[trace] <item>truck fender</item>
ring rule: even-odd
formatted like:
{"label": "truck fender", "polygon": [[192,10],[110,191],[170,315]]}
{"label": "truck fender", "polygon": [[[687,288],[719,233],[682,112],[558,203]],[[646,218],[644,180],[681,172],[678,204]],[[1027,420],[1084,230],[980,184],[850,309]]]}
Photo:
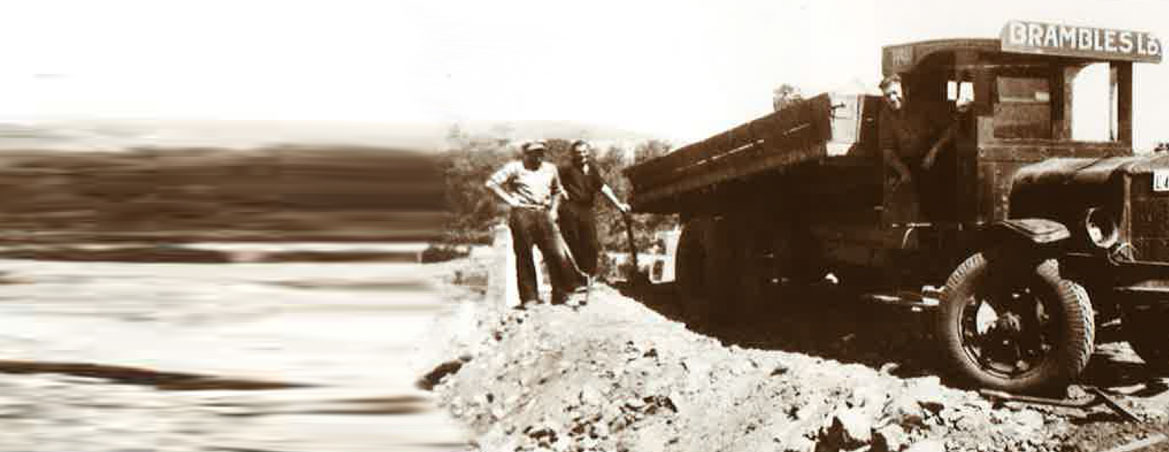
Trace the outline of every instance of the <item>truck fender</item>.
{"label": "truck fender", "polygon": [[987,240],[991,243],[1006,241],[1022,240],[1028,244],[1044,247],[1057,244],[1071,236],[1069,228],[1065,225],[1057,221],[1041,218],[1022,218],[996,221],[989,229]]}

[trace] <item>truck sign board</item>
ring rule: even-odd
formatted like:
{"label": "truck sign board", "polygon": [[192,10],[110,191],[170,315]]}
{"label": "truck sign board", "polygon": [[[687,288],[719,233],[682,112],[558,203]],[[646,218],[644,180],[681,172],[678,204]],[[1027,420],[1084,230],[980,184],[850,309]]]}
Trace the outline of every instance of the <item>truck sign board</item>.
{"label": "truck sign board", "polygon": [[1152,33],[1123,30],[1023,21],[1010,21],[1003,28],[1000,37],[1002,50],[1008,52],[1129,61],[1159,63],[1162,58],[1162,47],[1160,42]]}

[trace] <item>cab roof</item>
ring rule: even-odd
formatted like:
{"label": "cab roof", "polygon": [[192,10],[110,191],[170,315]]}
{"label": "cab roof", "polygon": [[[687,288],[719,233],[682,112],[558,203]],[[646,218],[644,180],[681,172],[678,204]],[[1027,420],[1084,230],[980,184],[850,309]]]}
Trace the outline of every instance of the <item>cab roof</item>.
{"label": "cab roof", "polygon": [[1160,63],[1162,55],[1161,42],[1150,33],[1133,31],[1024,21],[1010,21],[1003,28],[998,39],[984,38],[940,39],[885,46],[882,50],[882,75],[912,71],[923,59],[940,52],[952,52],[971,51],[975,52],[1032,55],[1039,59],[1055,57],[1081,62],[1141,62]]}

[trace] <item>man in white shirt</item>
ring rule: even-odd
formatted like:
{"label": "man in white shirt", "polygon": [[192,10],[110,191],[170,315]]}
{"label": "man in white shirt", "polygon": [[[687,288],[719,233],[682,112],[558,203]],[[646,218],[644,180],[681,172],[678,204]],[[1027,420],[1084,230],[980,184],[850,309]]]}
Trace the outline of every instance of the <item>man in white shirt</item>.
{"label": "man in white shirt", "polygon": [[488,179],[486,186],[510,207],[508,224],[511,231],[516,258],[518,283],[521,301],[521,307],[539,300],[532,250],[533,245],[539,248],[546,262],[553,289],[552,304],[564,303],[568,295],[584,285],[586,278],[577,268],[565,246],[556,222],[557,208],[564,192],[555,166],[543,160],[548,149],[542,141],[527,142],[522,146],[523,156],[521,160],[508,162]]}

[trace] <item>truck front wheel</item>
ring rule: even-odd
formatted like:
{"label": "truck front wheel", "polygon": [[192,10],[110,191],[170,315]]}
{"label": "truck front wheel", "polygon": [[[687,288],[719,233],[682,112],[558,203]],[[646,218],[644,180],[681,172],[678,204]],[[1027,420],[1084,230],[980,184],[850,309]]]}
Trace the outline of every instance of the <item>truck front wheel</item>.
{"label": "truck front wheel", "polygon": [[980,386],[1014,392],[1029,392],[1068,383],[1085,368],[1094,348],[1094,319],[1087,292],[1075,283],[1061,279],[1055,260],[1024,264],[1010,261],[1006,256],[991,260],[981,252],[968,258],[948,278],[938,311],[936,328],[946,356],[960,375]]}

